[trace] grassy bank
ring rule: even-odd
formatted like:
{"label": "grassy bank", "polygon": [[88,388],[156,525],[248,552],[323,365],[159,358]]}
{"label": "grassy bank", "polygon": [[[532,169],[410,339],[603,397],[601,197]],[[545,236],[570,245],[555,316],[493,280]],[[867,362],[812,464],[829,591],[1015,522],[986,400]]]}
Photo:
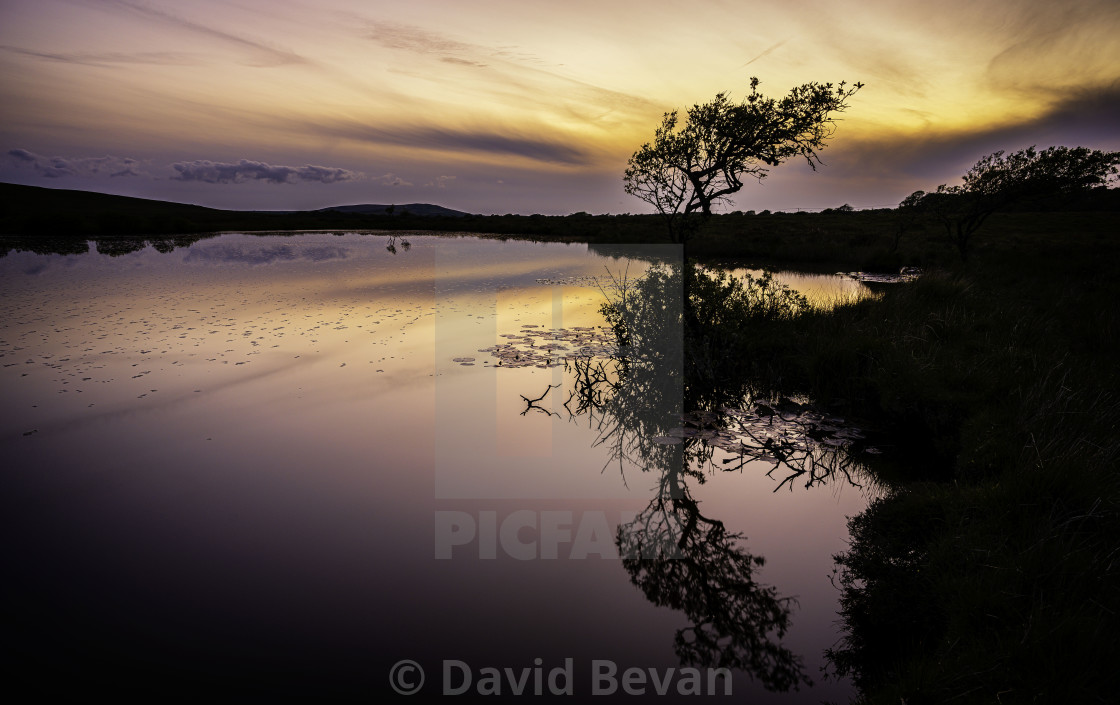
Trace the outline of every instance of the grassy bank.
{"label": "grassy bank", "polygon": [[1120,223],[1099,218],[1071,219],[1064,230],[1021,214],[1009,214],[983,236],[983,246],[966,266],[950,262],[913,284],[888,290],[881,298],[812,313],[785,325],[767,327],[742,342],[758,372],[877,426],[892,458],[877,469],[894,491],[852,521],[852,546],[839,562],[849,640],[833,653],[837,669],[855,674],[869,702],[1109,702],[1115,697],[1110,658],[1120,613],[1120,374],[1113,359],[1120,327],[1120,279],[1115,274],[1120,248]]}

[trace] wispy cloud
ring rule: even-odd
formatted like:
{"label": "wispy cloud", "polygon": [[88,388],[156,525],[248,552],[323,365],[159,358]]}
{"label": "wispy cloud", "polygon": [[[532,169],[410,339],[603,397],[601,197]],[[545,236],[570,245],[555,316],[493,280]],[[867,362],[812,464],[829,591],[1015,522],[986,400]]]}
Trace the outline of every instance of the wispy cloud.
{"label": "wispy cloud", "polygon": [[243,159],[235,163],[214,162],[207,160],[198,160],[186,162],[177,162],[171,165],[177,173],[172,179],[184,181],[198,181],[208,183],[239,183],[249,181],[264,181],[273,183],[318,182],[329,184],[361,178],[363,174],[345,169],[311,165],[297,167],[277,165]]}
{"label": "wispy cloud", "polygon": [[79,0],[68,0],[76,4],[110,11],[114,11],[163,25],[185,30],[200,36],[207,36],[251,51],[254,57],[248,64],[259,66],[276,66],[309,63],[306,59],[290,50],[266,44],[262,42],[212,26],[195,21],[144,3],[127,0],[97,0],[93,2],[83,2]]}
{"label": "wispy cloud", "polygon": [[[366,37],[382,47],[437,61],[444,64],[479,70],[476,76],[480,98],[521,108],[533,107],[585,122],[595,122],[603,115],[618,111],[631,115],[657,114],[662,109],[645,98],[610,89],[571,77],[545,67],[539,57],[512,47],[495,47],[465,42],[446,35],[415,26],[397,23],[371,22]],[[461,75],[439,76],[417,71],[411,75],[429,81],[456,83],[461,82]],[[397,68],[395,72],[409,74],[409,69]]]}
{"label": "wispy cloud", "polygon": [[191,65],[203,63],[203,57],[198,54],[179,52],[138,52],[134,53],[118,52],[59,52],[37,51],[9,45],[0,45],[0,50],[7,52],[40,60],[72,64],[99,66],[118,64],[183,65]]}
{"label": "wispy cloud", "polygon": [[478,68],[486,68],[489,64],[451,56],[445,56],[440,58],[441,62],[445,63]]}
{"label": "wispy cloud", "polygon": [[387,174],[371,179],[372,181],[383,185],[398,186],[412,186],[413,184],[392,173],[387,173]]}
{"label": "wispy cloud", "polygon": [[51,178],[57,178],[69,176],[86,177],[96,177],[103,176],[112,177],[141,176],[140,161],[131,158],[111,156],[95,157],[64,157],[58,156],[48,157],[39,155],[24,149],[10,149],[5,156],[5,161],[16,166],[33,170],[40,176]]}
{"label": "wispy cloud", "polygon": [[441,189],[445,188],[448,182],[455,179],[457,177],[453,176],[441,175],[425,184],[424,187],[429,188],[437,188]]}
{"label": "wispy cloud", "polygon": [[540,57],[517,46],[490,46],[462,41],[429,29],[402,23],[375,21],[367,21],[370,28],[366,36],[382,46],[392,49],[403,50],[438,56],[443,60],[455,60],[474,65],[484,66],[487,59],[497,59],[526,64],[544,64]]}
{"label": "wispy cloud", "polygon": [[372,22],[367,36],[377,43],[387,48],[445,55],[475,54],[484,49],[480,46],[456,40],[443,35],[410,25],[385,22]]}
{"label": "wispy cloud", "polygon": [[1120,6],[1113,0],[1081,0],[1077,2],[1053,3],[1034,0],[1017,7],[1004,18],[1004,25],[1008,30],[1001,38],[1004,48],[992,57],[987,67],[987,77],[992,88],[1015,90],[1034,93],[1079,86],[1084,87],[1115,79],[1117,62],[1120,58],[1120,42],[1115,38],[1120,25]]}
{"label": "wispy cloud", "polygon": [[788,41],[788,38],[779,41],[771,45],[739,67],[743,68],[768,55],[782,46]]}

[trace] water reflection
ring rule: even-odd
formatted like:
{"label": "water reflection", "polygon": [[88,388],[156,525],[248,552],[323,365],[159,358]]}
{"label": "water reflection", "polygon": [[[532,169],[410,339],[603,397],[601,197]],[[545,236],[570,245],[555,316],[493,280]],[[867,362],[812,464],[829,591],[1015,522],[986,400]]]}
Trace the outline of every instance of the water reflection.
{"label": "water reflection", "polygon": [[259,265],[266,265],[281,261],[291,261],[302,259],[318,262],[334,259],[345,259],[348,255],[348,250],[342,247],[328,245],[306,246],[297,246],[290,244],[267,244],[255,246],[238,245],[218,242],[191,247],[184,259],[185,262],[208,262]]}
{"label": "water reflection", "polygon": [[[797,678],[798,655],[811,674],[816,653],[835,640],[835,594],[826,581],[832,554],[842,548],[845,514],[863,509],[863,498],[771,491],[764,466],[737,452],[743,421],[720,409],[750,409],[697,386],[678,367],[689,339],[679,331],[680,293],[668,297],[660,331],[634,335],[626,352],[599,310],[606,266],[624,271],[625,264],[581,246],[409,235],[409,250],[394,236],[318,233],[285,238],[228,234],[164,252],[163,244],[50,256],[14,251],[0,261],[0,452],[5,462],[0,510],[9,540],[0,551],[10,574],[11,643],[21,643],[22,673],[113,689],[121,673],[159,675],[199,694],[239,686],[274,693],[356,699],[387,688],[384,675],[402,657],[436,666],[447,657],[500,667],[611,657],[623,666],[668,667],[684,662],[736,665],[736,697],[764,703],[743,672],[778,690]],[[433,513],[451,508],[481,518],[539,509],[603,519],[605,546],[631,552],[618,560],[482,560],[477,545],[457,547],[454,561],[433,560]],[[717,419],[681,415],[686,409],[710,411]],[[635,279],[649,265],[632,263]]]}
{"label": "water reflection", "polygon": [[[729,531],[724,522],[702,512],[690,486],[707,482],[717,472],[741,471],[753,462],[771,464],[767,476],[784,475],[774,491],[802,480],[806,489],[836,481],[859,487],[858,452],[874,451],[859,444],[864,434],[840,420],[793,400],[752,401],[748,383],[723,379],[709,359],[698,360],[689,354],[708,343],[709,331],[695,322],[713,320],[710,309],[721,302],[699,300],[712,286],[685,287],[681,266],[653,268],[636,282],[621,274],[602,287],[611,303],[603,308],[612,334],[589,335],[587,330],[539,330],[533,325],[507,336],[515,341],[483,350],[509,365],[553,366],[564,363],[565,384],[550,384],[538,395],[520,394],[525,406],[522,415],[534,412],[560,417],[558,410],[541,402],[554,393],[567,394],[561,406],[571,421],[587,420],[596,433],[594,444],[609,449],[605,469],[617,466],[622,483],[630,467],[657,478],[654,492],[646,507],[632,521],[619,525],[615,540],[630,580],[654,604],[683,612],[689,623],[675,632],[674,649],[682,665],[729,668],[744,671],[770,691],[788,691],[812,684],[801,656],[783,644],[797,600],[758,580],[757,573],[766,559],[746,549],[744,533]],[[764,280],[762,298],[788,295],[790,303],[768,302],[772,308],[801,305],[796,297]],[[576,339],[576,346],[554,343]],[[726,406],[734,398],[739,406]]]}
{"label": "water reflection", "polygon": [[93,242],[97,253],[115,257],[141,251],[150,246],[157,252],[167,254],[178,248],[186,248],[199,241],[216,237],[218,234],[196,234],[161,237],[116,236],[102,236],[94,237],[89,240],[67,236],[35,235],[31,236],[9,235],[0,235],[0,258],[14,252],[31,252],[44,255],[69,255],[84,254],[90,251],[89,243]]}
{"label": "water reflection", "polygon": [[723,522],[703,515],[681,472],[669,470],[661,476],[657,495],[635,520],[619,528],[617,541],[629,579],[654,604],[682,611],[690,623],[675,632],[674,649],[682,664],[700,667],[723,667],[743,670],[769,690],[786,691],[810,683],[801,658],[780,643],[790,626],[792,597],[780,597],[776,588],[758,583],[753,573],[765,563],[763,557],[750,554],[742,545],[745,535],[728,532]]}
{"label": "water reflection", "polygon": [[[847,274],[828,274],[786,271],[774,273],[775,281],[788,286],[805,295],[811,304],[824,308],[829,308],[839,303],[855,301],[873,294],[873,289],[867,286],[865,281]],[[719,268],[740,279],[747,277],[758,277],[764,275],[764,270],[732,265]]]}

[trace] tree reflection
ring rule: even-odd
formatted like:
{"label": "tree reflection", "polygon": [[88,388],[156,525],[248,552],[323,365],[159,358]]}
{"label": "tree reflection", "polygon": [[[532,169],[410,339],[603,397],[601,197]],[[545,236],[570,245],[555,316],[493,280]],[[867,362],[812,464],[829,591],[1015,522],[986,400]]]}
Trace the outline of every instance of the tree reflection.
{"label": "tree reflection", "polygon": [[[119,235],[78,236],[22,235],[0,235],[0,258],[11,252],[29,251],[38,254],[84,254],[89,252],[89,241],[94,242],[96,251],[100,254],[116,257],[138,252],[150,246],[161,254],[168,254],[179,248],[190,248],[195,242],[218,237],[221,233],[203,233],[167,236]],[[408,252],[412,246],[405,234],[390,234],[385,249],[394,256],[400,251]],[[272,236],[291,236],[302,233],[298,231],[262,232],[254,234]]]}
{"label": "tree reflection", "polygon": [[[850,449],[873,451],[862,446],[863,434],[857,429],[810,406],[773,393],[770,381],[748,378],[728,337],[769,319],[793,316],[804,303],[803,297],[774,282],[768,275],[740,282],[723,274],[694,271],[690,295],[685,298],[679,268],[661,267],[637,282],[614,279],[603,312],[618,342],[616,354],[605,356],[571,356],[564,361],[572,386],[563,405],[571,418],[586,417],[597,432],[596,445],[609,446],[611,463],[627,461],[644,468],[679,467],[682,474],[703,483],[711,472],[742,470],[751,462],[770,463],[769,477],[783,477],[774,491],[801,481],[807,489],[839,477],[856,486],[859,466]],[[729,456],[716,461],[717,448]]]}
{"label": "tree reflection", "polygon": [[619,527],[615,540],[630,580],[654,604],[682,611],[690,623],[675,634],[674,648],[683,665],[733,668],[745,671],[769,689],[785,691],[810,683],[799,657],[780,643],[791,623],[792,598],[780,597],[776,589],[759,583],[753,575],[765,560],[745,550],[745,535],[728,531],[722,521],[704,515],[690,491],[690,482],[704,482],[712,451],[699,437],[666,443],[671,426],[679,423],[679,411],[668,404],[681,399],[680,388],[673,389],[673,377],[635,358],[600,360],[579,357],[568,364],[576,382],[564,405],[571,417],[591,419],[598,433],[596,442],[609,448],[608,466],[616,464],[622,473],[629,466],[657,476],[656,491],[644,510],[628,523]]}
{"label": "tree reflection", "polygon": [[150,245],[157,251],[164,254],[169,253],[178,248],[186,248],[201,240],[216,237],[217,233],[153,237],[147,236],[121,235],[114,236],[104,235],[90,237],[65,235],[61,236],[39,235],[8,235],[0,236],[0,257],[5,256],[11,251],[20,252],[25,251],[40,254],[56,254],[61,255],[84,254],[89,252],[89,241],[93,241],[97,252],[101,254],[116,257],[143,250]]}
{"label": "tree reflection", "polygon": [[786,691],[810,683],[800,658],[780,643],[791,623],[792,598],[778,596],[776,588],[757,583],[753,572],[764,564],[764,557],[750,554],[742,545],[745,535],[728,532],[723,522],[703,515],[682,474],[669,467],[660,477],[658,493],[633,521],[619,527],[616,539],[624,567],[632,581],[652,603],[684,612],[690,624],[675,633],[674,648],[683,665],[742,669],[770,690]]}
{"label": "tree reflection", "polygon": [[[570,419],[589,423],[597,433],[595,444],[608,448],[607,467],[617,466],[625,483],[627,467],[657,476],[655,495],[636,519],[619,527],[615,540],[632,583],[654,604],[682,611],[690,624],[675,633],[676,655],[686,665],[742,669],[770,690],[787,691],[809,683],[801,658],[780,644],[790,625],[794,600],[757,581],[755,574],[765,559],[746,550],[744,534],[730,532],[720,520],[704,515],[691,493],[690,483],[704,483],[718,471],[743,470],[751,460],[771,463],[770,474],[787,473],[777,489],[803,480],[807,488],[839,476],[853,482],[853,462],[845,450],[856,433],[810,407],[782,398],[765,403],[751,401],[757,390],[741,373],[733,356],[715,346],[728,338],[727,326],[740,327],[769,317],[792,316],[805,301],[766,277],[739,283],[719,274],[693,270],[687,287],[680,267],[655,267],[639,281],[617,278],[605,289],[609,302],[602,310],[618,344],[614,355],[572,355],[564,361],[570,388],[562,405]],[[535,400],[523,395],[527,413],[534,409],[553,414],[539,404],[555,387],[551,386]]]}

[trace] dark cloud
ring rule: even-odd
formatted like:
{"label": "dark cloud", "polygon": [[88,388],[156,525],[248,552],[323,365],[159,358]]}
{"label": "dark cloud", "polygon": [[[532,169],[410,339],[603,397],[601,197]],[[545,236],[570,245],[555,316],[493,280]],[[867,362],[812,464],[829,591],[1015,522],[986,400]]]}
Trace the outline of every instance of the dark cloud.
{"label": "dark cloud", "polygon": [[585,162],[586,154],[571,142],[550,141],[516,134],[507,134],[488,131],[458,130],[432,127],[415,135],[421,144],[429,144],[446,149],[516,155],[539,161],[567,164],[580,164]]}
{"label": "dark cloud", "polygon": [[185,262],[219,262],[254,265],[265,265],[278,262],[299,260],[322,261],[348,258],[348,249],[336,246],[297,246],[286,244],[256,247],[242,247],[237,245],[213,243],[202,245],[196,244],[191,247],[184,258]]}
{"label": "dark cloud", "polygon": [[478,68],[486,68],[487,64],[450,56],[440,57],[441,62],[450,64],[468,66]]}
{"label": "dark cloud", "polygon": [[473,53],[481,50],[478,46],[451,39],[447,37],[415,26],[383,22],[373,22],[368,37],[377,43],[387,48],[425,53],[449,54],[454,53]]}
{"label": "dark cloud", "polygon": [[822,155],[832,169],[841,169],[853,175],[888,178],[901,177],[931,179],[931,186],[953,181],[981,157],[998,150],[1013,151],[1033,145],[1043,148],[1057,145],[1086,147],[1111,150],[1120,149],[1120,125],[1115,121],[1120,112],[1120,83],[1102,90],[1081,90],[1055,94],[1051,109],[1040,117],[1004,125],[960,133],[894,134],[877,139],[849,140],[840,139]]}
{"label": "dark cloud", "polygon": [[518,156],[541,162],[577,165],[588,163],[588,155],[573,142],[552,140],[522,134],[511,130],[502,132],[479,129],[433,126],[399,126],[377,127],[363,123],[341,120],[327,123],[310,123],[299,126],[300,131],[305,129],[313,134],[324,134],[377,144],[387,144],[456,152],[479,152],[510,156]]}
{"label": "dark cloud", "polygon": [[1042,128],[1053,131],[1061,130],[1079,134],[1081,138],[1090,141],[1112,141],[1116,148],[1120,146],[1120,80],[1101,88],[1079,88],[1057,92],[1050,111],[1034,124]]}
{"label": "dark cloud", "polygon": [[[272,165],[267,163],[243,159],[235,163],[227,163],[202,160],[178,162],[169,166],[177,172],[171,179],[182,181],[195,181],[207,183],[238,183],[250,181],[263,181],[273,183],[317,182],[329,184],[366,178],[362,173],[341,168],[312,165],[296,166]],[[6,163],[20,169],[32,169],[38,176],[49,178],[72,177],[98,177],[151,176],[140,169],[141,162],[131,158],[111,156],[97,157],[45,157],[25,149],[17,148],[8,151],[3,157]],[[395,185],[412,185],[393,175],[387,175],[378,181]]]}
{"label": "dark cloud", "polygon": [[171,165],[177,174],[173,179],[183,181],[198,181],[208,183],[239,183],[249,181],[266,181],[272,183],[293,183],[299,181],[329,183],[354,180],[362,177],[360,173],[344,169],[310,165],[297,167],[277,165],[243,159],[236,163],[225,163],[206,160],[198,160],[187,162],[178,162]]}
{"label": "dark cloud", "polygon": [[55,178],[70,176],[85,177],[107,176],[111,177],[140,176],[140,162],[135,159],[114,156],[94,157],[45,157],[26,150],[17,148],[9,150],[5,156],[7,162],[22,168],[33,169],[40,177]]}

